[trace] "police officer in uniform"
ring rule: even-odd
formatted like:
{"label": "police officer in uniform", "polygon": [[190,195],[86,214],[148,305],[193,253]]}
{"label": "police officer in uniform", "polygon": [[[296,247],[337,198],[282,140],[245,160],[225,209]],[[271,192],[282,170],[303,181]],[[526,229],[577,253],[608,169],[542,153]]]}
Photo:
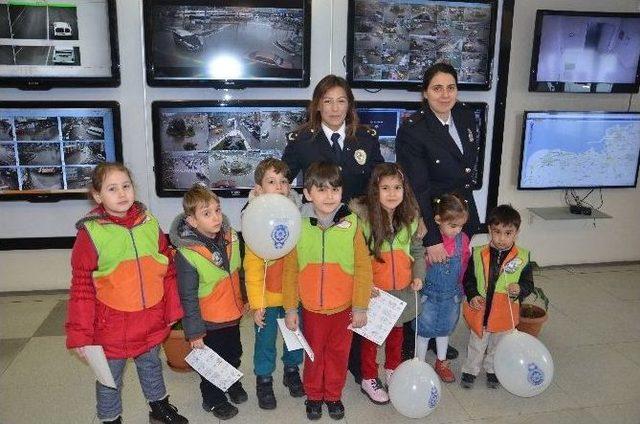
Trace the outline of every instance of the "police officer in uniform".
{"label": "police officer in uniform", "polygon": [[[469,220],[463,229],[470,238],[478,231],[479,219],[473,195],[473,189],[476,184],[474,171],[478,157],[479,146],[475,136],[475,122],[473,113],[457,100],[457,73],[451,65],[438,63],[426,70],[423,79],[423,107],[407,119],[399,129],[396,138],[396,149],[397,161],[404,169],[420,206],[423,219],[427,227],[427,233],[423,241],[427,249],[427,256],[432,263],[444,262],[447,258],[439,230],[434,218],[432,202],[444,193],[457,192],[467,201],[469,210]],[[405,356],[413,356],[414,332],[405,325],[405,342],[403,350]],[[450,346],[446,356],[450,359],[457,357],[458,352]]]}

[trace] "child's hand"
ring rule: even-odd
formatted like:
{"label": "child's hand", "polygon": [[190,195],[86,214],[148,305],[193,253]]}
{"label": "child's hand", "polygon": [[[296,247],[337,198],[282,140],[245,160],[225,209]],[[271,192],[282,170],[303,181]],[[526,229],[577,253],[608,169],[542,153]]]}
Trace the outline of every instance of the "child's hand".
{"label": "child's hand", "polygon": [[204,345],[203,338],[199,338],[190,342],[190,344],[191,348],[195,348],[200,349],[204,348]]}
{"label": "child's hand", "polygon": [[285,324],[288,329],[292,331],[296,331],[298,328],[298,313],[296,312],[287,312],[285,318]]}
{"label": "child's hand", "polygon": [[86,363],[87,361],[86,355],[84,351],[84,347],[76,347],[78,348],[73,348],[73,350],[79,358],[81,360]]}
{"label": "child's hand", "polygon": [[411,286],[412,290],[417,291],[421,290],[423,286],[423,281],[420,279],[416,278],[412,280]]}
{"label": "child's hand", "polygon": [[253,316],[255,324],[260,328],[263,328],[265,324],[264,320],[265,316],[265,308],[255,309]]}
{"label": "child's hand", "polygon": [[380,295],[379,291],[376,287],[372,286],[371,291],[371,296],[369,297],[373,298],[378,297]]}
{"label": "child's hand", "polygon": [[427,258],[430,263],[441,263],[445,262],[448,258],[448,256],[443,243],[440,243],[432,246],[427,246]]}
{"label": "child's hand", "polygon": [[508,293],[510,297],[517,297],[520,293],[520,288],[519,284],[515,283],[512,283],[507,286]]}
{"label": "child's hand", "polygon": [[480,310],[485,303],[485,299],[481,296],[477,296],[473,297],[469,303],[470,305],[473,309]]}
{"label": "child's hand", "polygon": [[367,321],[367,313],[364,311],[354,311],[352,314],[352,327],[355,328],[360,328],[366,325]]}

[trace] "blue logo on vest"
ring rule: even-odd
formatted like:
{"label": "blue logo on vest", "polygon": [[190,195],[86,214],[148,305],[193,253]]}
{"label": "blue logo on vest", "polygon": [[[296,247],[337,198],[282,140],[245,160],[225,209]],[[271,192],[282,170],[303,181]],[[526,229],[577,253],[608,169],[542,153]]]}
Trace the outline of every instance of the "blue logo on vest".
{"label": "blue logo on vest", "polygon": [[527,379],[533,386],[538,386],[544,383],[544,372],[534,363],[530,363],[528,366],[528,375]]}
{"label": "blue logo on vest", "polygon": [[429,397],[428,402],[428,407],[432,409],[436,407],[439,399],[439,395],[438,390],[433,385],[431,388]]}
{"label": "blue logo on vest", "polygon": [[282,249],[289,236],[289,231],[287,226],[283,224],[279,224],[274,226],[273,231],[272,229],[271,237],[274,243],[274,247],[277,249]]}

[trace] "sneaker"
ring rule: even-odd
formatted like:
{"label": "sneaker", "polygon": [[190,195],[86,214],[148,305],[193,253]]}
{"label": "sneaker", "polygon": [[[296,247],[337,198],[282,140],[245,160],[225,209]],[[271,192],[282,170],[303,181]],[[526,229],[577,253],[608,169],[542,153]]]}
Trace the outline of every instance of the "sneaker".
{"label": "sneaker", "polygon": [[[446,360],[451,360],[456,359],[459,355],[459,351],[450,345],[448,345],[446,356]],[[436,348],[435,338],[431,338],[429,341],[428,346],[428,350],[432,351],[435,355],[436,353],[437,355]]]}
{"label": "sneaker", "polygon": [[121,416],[118,416],[116,419],[108,421],[102,421],[103,424],[122,424],[122,421]]}
{"label": "sneaker", "polygon": [[473,388],[476,377],[474,375],[466,373],[462,373],[461,380],[461,386],[466,389],[470,389]]}
{"label": "sneaker", "polygon": [[440,378],[442,382],[451,383],[455,381],[455,377],[453,373],[450,369],[448,360],[441,361],[437,358],[436,360],[434,369]]}
{"label": "sneaker", "polygon": [[305,400],[306,410],[306,415],[309,420],[317,420],[321,418],[322,414],[322,401],[316,400]]}
{"label": "sneaker", "polygon": [[149,413],[149,422],[155,424],[187,424],[188,420],[183,416],[178,413],[178,409],[173,405],[169,403],[169,396],[167,396],[163,399],[158,401],[149,402],[151,409]]}
{"label": "sneaker", "polygon": [[488,388],[492,389],[496,389],[500,387],[500,383],[495,373],[487,373],[486,375],[487,379],[486,384]]}
{"label": "sneaker", "polygon": [[337,420],[344,418],[345,411],[343,403],[339,400],[337,401],[324,401],[328,409],[329,415],[332,419]]}
{"label": "sneaker", "polygon": [[203,409],[208,412],[210,412],[217,418],[221,420],[227,420],[237,415],[239,411],[237,410],[239,409],[227,401],[223,401],[222,403],[214,407],[209,407],[203,403]]}
{"label": "sneaker", "polygon": [[363,379],[361,385],[361,392],[368,396],[369,399],[375,404],[379,405],[383,405],[389,403],[389,397],[382,384],[379,378],[375,378],[373,379]]}
{"label": "sneaker", "polygon": [[294,366],[285,368],[283,379],[283,383],[285,387],[288,387],[290,395],[295,398],[304,396],[305,393],[302,381],[301,381],[298,368]]}
{"label": "sneaker", "polygon": [[246,402],[248,398],[247,392],[243,388],[241,382],[238,381],[228,388],[227,393],[231,401],[235,404],[240,404]]}
{"label": "sneaker", "polygon": [[387,390],[389,386],[391,378],[395,370],[387,369],[385,369],[385,378]]}
{"label": "sneaker", "polygon": [[273,389],[273,380],[271,376],[256,376],[256,395],[258,400],[259,408],[267,410],[271,410],[276,408],[277,404]]}

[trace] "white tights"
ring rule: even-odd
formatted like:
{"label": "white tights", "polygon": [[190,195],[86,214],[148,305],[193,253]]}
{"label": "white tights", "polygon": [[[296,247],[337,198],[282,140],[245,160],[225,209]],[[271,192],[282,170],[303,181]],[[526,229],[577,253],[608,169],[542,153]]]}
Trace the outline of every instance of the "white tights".
{"label": "white tights", "polygon": [[[437,356],[438,360],[442,361],[446,359],[446,355],[448,347],[449,340],[449,336],[445,336],[441,337],[435,337],[436,344]],[[426,355],[430,338],[418,336],[416,341],[416,345],[417,357],[422,360],[426,360]]]}

